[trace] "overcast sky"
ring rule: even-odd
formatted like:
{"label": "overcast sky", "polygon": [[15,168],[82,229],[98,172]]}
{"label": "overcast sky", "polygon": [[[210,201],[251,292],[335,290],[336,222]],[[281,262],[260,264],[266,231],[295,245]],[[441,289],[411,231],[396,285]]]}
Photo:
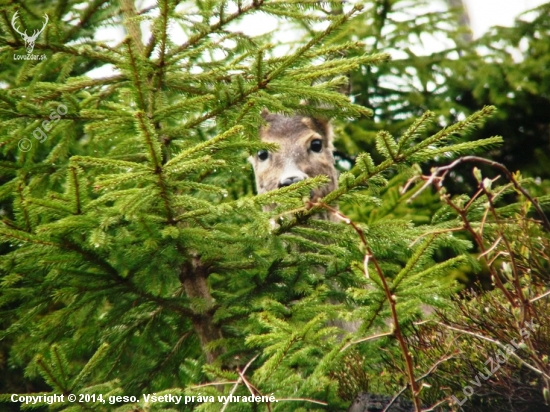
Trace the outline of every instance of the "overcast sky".
{"label": "overcast sky", "polygon": [[535,7],[548,1],[549,0],[465,0],[469,11],[472,29],[476,38],[480,36],[492,26],[498,25],[503,26],[511,26],[515,18],[522,12]]}

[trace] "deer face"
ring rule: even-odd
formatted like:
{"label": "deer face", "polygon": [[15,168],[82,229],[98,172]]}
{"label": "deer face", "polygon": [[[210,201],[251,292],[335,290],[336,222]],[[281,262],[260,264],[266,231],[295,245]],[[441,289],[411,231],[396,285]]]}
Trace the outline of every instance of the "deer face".
{"label": "deer face", "polygon": [[257,189],[259,194],[296,183],[309,177],[324,175],[330,177],[330,182],[326,185],[317,189],[312,192],[312,199],[317,199],[324,196],[337,187],[337,173],[334,167],[332,136],[332,130],[328,121],[300,116],[287,117],[280,115],[263,112],[262,116],[268,124],[260,129],[260,136],[262,141],[278,144],[280,148],[274,152],[262,150],[257,153],[251,159],[255,173]]}

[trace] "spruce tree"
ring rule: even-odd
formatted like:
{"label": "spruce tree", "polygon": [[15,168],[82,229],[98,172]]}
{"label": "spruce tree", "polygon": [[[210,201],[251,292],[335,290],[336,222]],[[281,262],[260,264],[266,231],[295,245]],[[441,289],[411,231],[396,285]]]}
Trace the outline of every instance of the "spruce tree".
{"label": "spruce tree", "polygon": [[[285,114],[300,113],[343,121],[372,115],[366,104],[354,104],[337,91],[347,82],[346,74],[388,61],[382,50],[366,54],[364,43],[344,39],[350,19],[363,17],[360,5],[310,1],[163,1],[142,9],[129,0],[112,3],[101,1],[83,4],[72,1],[49,5],[31,1],[11,5],[2,11],[2,87],[0,91],[2,155],[1,299],[2,351],[9,360],[1,398],[11,408],[10,393],[101,395],[103,400],[78,404],[65,400],[50,406],[40,401],[43,410],[260,410],[344,410],[350,402],[340,391],[347,383],[339,368],[358,357],[376,369],[388,358],[404,359],[409,370],[401,375],[415,386],[414,365],[401,334],[420,313],[420,303],[445,308],[455,285],[446,273],[466,263],[476,265],[467,253],[471,243],[446,231],[456,223],[444,213],[432,224],[414,225],[410,220],[393,216],[368,222],[354,207],[380,207],[380,195],[401,180],[420,175],[417,165],[443,155],[451,157],[498,145],[500,137],[466,142],[459,140],[495,112],[493,107],[485,107],[462,120],[429,134],[437,114],[422,112],[396,135],[381,130],[374,138],[379,157],[375,161],[368,152],[357,157],[355,168],[340,175],[339,188],[315,204],[307,201],[310,190],[327,182],[319,176],[273,192],[254,196],[252,172],[245,158],[260,149],[277,149],[258,140],[261,108]],[[283,44],[275,33],[255,37],[239,31],[237,23],[263,12],[305,33],[299,40]],[[34,53],[46,56],[43,60],[15,60],[13,54],[25,54],[24,43],[10,22],[18,10],[20,27],[37,28],[46,13],[50,22],[35,44]],[[279,401],[269,404],[219,402],[217,397],[229,395],[272,395]],[[93,37],[107,26],[123,27],[126,38],[115,44],[106,44]],[[314,219],[315,214],[339,202],[344,224]],[[193,396],[185,405],[151,401],[142,394]],[[382,379],[370,382],[373,390],[390,392],[400,386]],[[361,321],[359,329],[352,334],[335,326],[340,321]],[[89,77],[89,71],[107,66],[115,69],[108,75]],[[453,250],[453,257],[441,261],[435,254],[442,248]],[[261,206],[276,203],[275,211],[263,212]],[[397,320],[398,328],[391,332],[387,319]],[[408,394],[419,405],[417,392]],[[183,32],[175,37],[173,26]],[[367,338],[384,331],[378,339]]]}

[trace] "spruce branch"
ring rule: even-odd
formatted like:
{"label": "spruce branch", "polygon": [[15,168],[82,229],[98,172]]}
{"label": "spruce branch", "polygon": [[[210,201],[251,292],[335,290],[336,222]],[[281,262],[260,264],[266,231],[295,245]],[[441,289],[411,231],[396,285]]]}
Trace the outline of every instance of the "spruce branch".
{"label": "spruce branch", "polygon": [[409,274],[424,256],[427,251],[432,248],[432,245],[437,236],[433,234],[428,236],[428,238],[424,240],[423,244],[416,248],[414,252],[412,257],[408,259],[407,263],[395,277],[393,281],[394,287],[397,287],[405,277],[409,275]]}
{"label": "spruce branch", "polygon": [[447,156],[451,154],[456,155],[460,155],[464,153],[474,153],[490,149],[503,143],[503,140],[501,136],[495,136],[476,141],[465,142],[453,144],[438,148],[431,147],[420,151],[412,157],[415,160],[424,161],[428,159],[432,159],[442,154]]}
{"label": "spruce branch", "polygon": [[86,364],[80,372],[73,380],[70,387],[68,392],[72,392],[75,391],[83,386],[85,381],[92,372],[101,362],[108,354],[109,346],[107,343],[103,343],[98,349]]}
{"label": "spruce branch", "polygon": [[412,125],[405,131],[399,140],[398,145],[398,150],[399,152],[411,142],[414,142],[419,136],[421,132],[425,130],[430,123],[432,123],[435,117],[435,113],[429,111],[425,111],[420,118],[416,119]]}
{"label": "spruce branch", "polygon": [[[72,94],[82,90],[109,85],[117,85],[128,80],[125,75],[119,74],[111,76],[95,79],[69,78],[65,84],[52,83],[48,82],[37,82],[35,91],[40,93],[41,100],[50,101],[53,99],[57,99],[64,94]],[[68,118],[68,114],[64,115],[64,119]],[[81,117],[74,117],[77,119]]]}
{"label": "spruce branch", "polygon": [[209,151],[211,154],[219,143],[236,135],[243,131],[243,126],[237,125],[202,143],[196,145],[189,149],[182,151],[163,166],[166,171],[170,171],[180,166],[180,164],[188,158],[199,153]]}
{"label": "spruce branch", "polygon": [[389,286],[383,271],[372,251],[366,239],[363,229],[361,228],[344,214],[324,203],[317,202],[312,204],[326,209],[352,227],[358,235],[362,245],[365,249],[364,261],[365,271],[365,276],[369,279],[367,266],[368,262],[372,260],[379,278],[382,282],[384,291],[391,310],[393,325],[393,334],[399,343],[404,358],[407,366],[407,373],[411,392],[415,406],[415,410],[419,412],[422,410],[419,396],[419,387],[414,375],[414,367],[412,357],[405,340],[402,334],[396,309],[396,303],[395,298]]}
{"label": "spruce branch", "polygon": [[183,52],[196,45],[202,40],[211,34],[221,29],[228,24],[242,16],[252,11],[259,10],[264,3],[264,0],[256,0],[244,7],[239,7],[236,12],[225,17],[221,15],[216,23],[212,24],[206,29],[201,30],[196,34],[190,37],[185,43],[166,54],[167,57],[171,57]]}
{"label": "spruce branch", "polygon": [[68,375],[67,377],[68,366],[69,366],[66,358],[65,357],[64,353],[62,353],[58,345],[53,345],[51,349],[52,354],[54,358],[54,362],[52,362],[56,371],[59,375],[61,379],[64,389],[68,382]]}
{"label": "spruce branch", "polygon": [[142,111],[138,111],[135,115],[138,121],[139,128],[143,137],[146,149],[148,150],[148,155],[153,171],[157,178],[158,186],[161,198],[163,200],[166,216],[168,222],[173,222],[174,213],[171,207],[168,186],[163,175],[161,147],[153,126]]}
{"label": "spruce branch", "polygon": [[329,36],[334,31],[350,19],[351,16],[362,10],[362,6],[356,5],[347,13],[343,14],[337,18],[323,31],[314,37],[306,44],[300,48],[292,55],[286,59],[274,70],[265,76],[265,80],[261,83],[264,87],[272,80],[275,78],[289,66],[290,66],[323,39]]}
{"label": "spruce branch", "polygon": [[145,111],[147,110],[145,95],[145,91],[144,80],[142,77],[142,72],[138,66],[138,62],[138,58],[132,47],[132,43],[128,37],[124,43],[127,49],[129,59],[129,63],[132,79],[133,84],[137,92],[137,97],[136,101],[140,110]]}
{"label": "spruce branch", "polygon": [[149,372],[147,376],[143,379],[143,383],[139,387],[143,390],[148,385],[150,381],[154,379],[173,358],[180,349],[181,351],[181,347],[191,334],[190,332],[186,332],[180,336],[180,337],[172,348],[167,355],[156,364]]}
{"label": "spruce branch", "polygon": [[45,380],[54,388],[58,390],[64,392],[68,390],[53,372],[46,364],[42,355],[38,355],[35,360],[36,363],[40,368],[41,373]]}
{"label": "spruce branch", "polygon": [[398,158],[397,159],[398,153],[398,146],[396,143],[394,138],[386,131],[382,131],[377,134],[376,141],[376,146],[379,152],[385,157],[392,160],[392,161],[397,162]]}
{"label": "spruce branch", "polygon": [[[169,4],[168,0],[164,0],[158,3],[160,10],[160,15],[153,25],[154,27],[159,19],[160,21],[157,30],[160,31],[160,45],[159,56],[156,62],[158,70],[155,71],[156,83],[156,90],[161,90],[165,82],[166,60],[166,55],[168,39],[169,17]],[[146,57],[149,57],[155,47],[155,30],[153,30],[151,41],[149,45],[145,49],[145,53]]]}
{"label": "spruce branch", "polygon": [[193,111],[197,110],[197,106],[213,101],[215,99],[215,95],[210,94],[200,96],[187,98],[177,103],[155,111],[153,118],[155,122],[166,119],[170,117],[180,117],[182,113]]}
{"label": "spruce branch", "polygon": [[496,108],[493,106],[485,106],[484,108],[474,113],[464,120],[455,123],[432,136],[420,142],[415,146],[404,151],[401,155],[405,156],[412,155],[422,149],[428,148],[430,145],[447,141],[454,135],[458,135],[463,134],[482,124],[486,119],[486,118],[491,116],[496,112]]}
{"label": "spruce branch", "polygon": [[62,39],[62,43],[67,43],[75,39],[84,27],[90,24],[91,19],[104,5],[109,3],[109,0],[94,0],[85,4],[89,6],[81,12],[81,16],[77,24],[71,25],[69,30],[64,33],[64,37]]}
{"label": "spruce branch", "polygon": [[[0,239],[4,239],[8,241],[18,241],[33,244],[45,246],[57,246],[57,244],[49,241],[49,239],[27,232],[29,231],[22,230],[18,228],[16,230],[8,228],[0,228]],[[5,222],[6,226],[11,226]]]}
{"label": "spruce branch", "polygon": [[340,350],[340,352],[343,352],[353,345],[355,345],[373,340],[376,340],[385,337],[393,337],[394,335],[394,331],[392,330],[391,332],[383,333],[378,334],[366,337],[351,341],[345,344]]}
{"label": "spruce branch", "polygon": [[142,42],[142,34],[138,17],[137,11],[133,0],[119,0],[120,8],[123,18],[123,23],[131,40],[133,43],[138,53],[143,54],[144,46]]}
{"label": "spruce branch", "polygon": [[124,169],[124,171],[136,170],[145,172],[154,170],[140,163],[106,158],[100,158],[88,156],[80,156],[76,155],[71,157],[68,164],[74,163],[72,164],[79,165],[97,167]]}

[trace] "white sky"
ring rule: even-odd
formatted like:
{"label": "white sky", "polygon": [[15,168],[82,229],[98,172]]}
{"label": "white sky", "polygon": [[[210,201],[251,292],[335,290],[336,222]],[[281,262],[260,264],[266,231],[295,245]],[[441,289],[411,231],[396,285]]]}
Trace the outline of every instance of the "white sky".
{"label": "white sky", "polygon": [[475,37],[478,38],[491,27],[496,25],[503,26],[509,26],[513,25],[514,19],[522,12],[531,9],[548,1],[549,0],[464,0],[469,10],[470,19],[473,32]]}

